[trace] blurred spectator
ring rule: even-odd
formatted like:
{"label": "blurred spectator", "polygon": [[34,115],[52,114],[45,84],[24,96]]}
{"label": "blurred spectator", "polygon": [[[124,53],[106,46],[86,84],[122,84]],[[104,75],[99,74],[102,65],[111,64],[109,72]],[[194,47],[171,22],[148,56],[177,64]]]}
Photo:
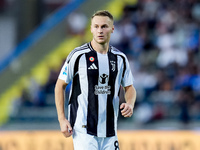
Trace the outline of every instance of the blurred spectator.
{"label": "blurred spectator", "polygon": [[45,96],[44,89],[36,82],[34,78],[30,77],[30,84],[27,88],[23,90],[22,94],[21,99],[18,99],[22,102],[20,102],[21,106],[26,106],[30,107],[32,106],[36,107],[40,107],[45,105]]}
{"label": "blurred spectator", "polygon": [[184,123],[188,123],[191,119],[190,113],[191,107],[195,100],[194,99],[194,94],[191,88],[192,87],[183,87],[179,93],[179,95],[177,101],[178,104],[180,108],[180,117],[179,117],[182,122]]}
{"label": "blurred spectator", "polygon": [[71,33],[73,35],[84,35],[86,29],[87,21],[88,23],[87,17],[82,13],[78,12],[74,12],[70,14],[67,20],[67,22],[69,25],[69,33]]}
{"label": "blurred spectator", "polygon": [[125,6],[122,18],[114,24],[117,32],[113,34],[113,38],[110,43],[122,50],[133,58],[133,72],[135,79],[135,84],[138,95],[135,113],[135,120],[144,123],[151,121],[162,119],[172,119],[179,118],[182,122],[187,123],[194,119],[199,119],[199,112],[197,108],[199,108],[200,74],[200,65],[198,62],[200,54],[199,52],[200,42],[200,9],[199,11],[200,5],[197,0],[185,1],[181,1],[177,0],[173,1],[147,0],[138,1],[138,4],[134,6]]}

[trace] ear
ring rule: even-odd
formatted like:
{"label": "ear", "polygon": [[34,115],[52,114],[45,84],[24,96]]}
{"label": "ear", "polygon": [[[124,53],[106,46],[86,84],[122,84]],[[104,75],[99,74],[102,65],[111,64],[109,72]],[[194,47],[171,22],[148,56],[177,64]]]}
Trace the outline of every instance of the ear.
{"label": "ear", "polygon": [[114,31],[114,26],[113,24],[112,31],[111,33],[115,32]]}

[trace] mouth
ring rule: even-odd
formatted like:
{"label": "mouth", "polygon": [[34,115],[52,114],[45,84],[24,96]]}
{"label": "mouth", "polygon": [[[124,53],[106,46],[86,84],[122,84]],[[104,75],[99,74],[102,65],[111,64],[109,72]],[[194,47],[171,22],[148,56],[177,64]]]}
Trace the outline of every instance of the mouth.
{"label": "mouth", "polygon": [[105,37],[103,36],[98,36],[98,38],[102,39],[103,38]]}

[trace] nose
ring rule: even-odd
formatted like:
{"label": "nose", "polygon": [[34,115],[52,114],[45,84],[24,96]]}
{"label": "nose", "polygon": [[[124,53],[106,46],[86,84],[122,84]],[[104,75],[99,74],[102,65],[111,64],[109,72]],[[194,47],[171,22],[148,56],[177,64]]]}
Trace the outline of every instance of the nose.
{"label": "nose", "polygon": [[98,32],[101,33],[103,32],[102,28],[98,28]]}

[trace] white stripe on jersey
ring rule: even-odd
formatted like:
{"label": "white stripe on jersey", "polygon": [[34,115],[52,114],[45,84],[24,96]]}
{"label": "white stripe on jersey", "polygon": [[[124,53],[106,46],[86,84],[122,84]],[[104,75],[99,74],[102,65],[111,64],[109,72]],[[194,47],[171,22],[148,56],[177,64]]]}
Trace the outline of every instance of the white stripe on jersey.
{"label": "white stripe on jersey", "polygon": [[84,94],[84,93],[88,93],[88,88],[85,87],[88,87],[87,72],[87,67],[84,66],[87,66],[86,63],[85,55],[81,55],[83,56],[80,59],[79,68],[79,72],[81,72],[81,74],[79,74],[80,84],[81,82],[80,86],[82,93],[78,98],[78,102],[81,107],[78,107],[77,114],[78,114],[76,119],[75,126],[74,125],[75,130],[80,131],[83,133],[87,133],[85,128],[82,127],[82,125],[87,125],[87,119],[86,121],[87,115],[87,111],[88,103],[87,98],[88,100],[87,96],[89,96]]}
{"label": "white stripe on jersey", "polygon": [[[107,106],[107,94],[98,94],[98,102],[99,106],[98,104],[99,109],[98,118],[99,118],[98,121],[97,131],[98,137],[106,137],[106,119],[107,109],[105,109]],[[97,53],[97,55],[99,63],[99,76],[105,74],[109,76],[109,69],[108,58],[107,54],[103,54]],[[98,85],[99,87],[103,87],[108,86],[108,80],[106,84],[106,85],[99,82]],[[108,67],[105,67],[106,66]]]}

